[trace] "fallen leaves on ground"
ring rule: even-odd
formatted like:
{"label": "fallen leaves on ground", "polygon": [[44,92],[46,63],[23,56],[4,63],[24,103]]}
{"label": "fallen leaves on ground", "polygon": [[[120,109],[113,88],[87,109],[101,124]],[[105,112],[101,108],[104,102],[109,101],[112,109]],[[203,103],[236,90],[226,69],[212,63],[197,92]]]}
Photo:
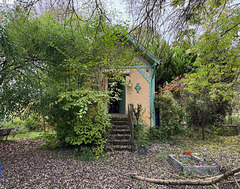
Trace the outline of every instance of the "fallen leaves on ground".
{"label": "fallen leaves on ground", "polygon": [[[185,188],[185,186],[162,186],[129,178],[129,173],[137,173],[142,176],[154,178],[169,179],[182,179],[187,177],[178,173],[167,162],[168,153],[179,153],[185,149],[201,153],[201,145],[191,144],[191,140],[187,145],[183,142],[177,145],[161,144],[156,143],[151,147],[158,146],[160,151],[150,152],[145,155],[140,155],[136,153],[126,152],[107,152],[100,158],[90,161],[81,161],[76,154],[76,151],[68,149],[56,150],[49,150],[41,148],[41,140],[34,141],[23,139],[14,141],[0,142],[0,160],[2,168],[2,174],[0,180],[0,188],[17,188],[21,189],[28,188],[93,188],[177,188]],[[229,166],[235,166],[234,162],[239,164],[239,155],[234,152],[234,157],[229,153],[223,154],[227,156],[222,158],[222,162],[225,162],[227,158],[234,158],[233,161],[229,161]],[[214,146],[208,146],[205,148],[219,153],[211,154],[213,158],[219,158],[221,153],[220,149],[215,149]],[[235,183],[219,184],[219,188],[238,188]],[[190,186],[187,188],[204,188]],[[188,176],[190,179],[195,177]],[[240,179],[239,175],[236,179]]]}

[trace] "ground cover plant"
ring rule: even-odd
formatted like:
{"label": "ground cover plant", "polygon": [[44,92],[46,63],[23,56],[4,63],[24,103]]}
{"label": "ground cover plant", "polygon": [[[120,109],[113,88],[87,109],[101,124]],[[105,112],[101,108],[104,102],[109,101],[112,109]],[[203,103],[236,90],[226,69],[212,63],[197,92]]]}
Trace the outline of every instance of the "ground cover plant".
{"label": "ground cover plant", "polygon": [[[28,139],[24,139],[12,140],[0,143],[0,158],[2,169],[2,175],[0,179],[0,188],[187,188],[184,186],[164,186],[136,180],[130,178],[129,173],[137,173],[142,176],[159,179],[194,179],[198,179],[197,175],[183,173],[179,173],[170,166],[167,161],[168,154],[179,154],[186,150],[191,150],[193,154],[202,157],[206,156],[221,165],[220,170],[221,173],[233,167],[239,166],[240,162],[240,152],[238,147],[240,140],[240,136],[220,137],[206,141],[179,136],[174,136],[175,145],[171,145],[167,143],[152,143],[150,148],[157,149],[153,151],[149,151],[146,155],[142,155],[125,151],[123,152],[106,152],[97,158],[84,158],[82,154],[73,149],[60,149],[51,150],[41,147],[42,141],[38,140],[33,141]],[[238,186],[232,177],[218,184],[218,188],[237,188]],[[200,186],[188,186],[188,188],[207,188]],[[234,178],[239,181],[240,175],[238,175]]]}

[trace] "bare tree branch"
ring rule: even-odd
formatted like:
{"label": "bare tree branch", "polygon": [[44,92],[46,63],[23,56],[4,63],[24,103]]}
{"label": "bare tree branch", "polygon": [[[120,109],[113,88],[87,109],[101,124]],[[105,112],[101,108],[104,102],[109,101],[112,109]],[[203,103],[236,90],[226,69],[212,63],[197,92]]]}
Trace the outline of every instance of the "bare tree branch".
{"label": "bare tree branch", "polygon": [[203,179],[195,180],[169,180],[159,179],[155,179],[144,177],[139,176],[135,173],[130,174],[131,178],[135,178],[136,179],[153,183],[163,185],[213,185],[226,179],[240,172],[240,167],[238,167],[233,169],[229,171],[228,171],[223,174],[207,178]]}

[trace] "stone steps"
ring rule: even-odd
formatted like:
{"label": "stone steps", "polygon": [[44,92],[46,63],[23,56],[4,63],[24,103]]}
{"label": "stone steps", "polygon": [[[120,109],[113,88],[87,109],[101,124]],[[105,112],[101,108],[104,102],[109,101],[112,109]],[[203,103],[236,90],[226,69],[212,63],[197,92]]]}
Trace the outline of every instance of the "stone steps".
{"label": "stone steps", "polygon": [[121,114],[117,114],[113,116],[112,117],[111,121],[112,125],[112,128],[109,139],[108,140],[108,147],[109,147],[114,150],[119,151],[131,151],[131,145],[129,142],[131,138],[131,134],[130,133],[128,120],[127,115]]}
{"label": "stone steps", "polygon": [[129,145],[108,145],[108,147],[116,151],[131,151],[131,146]]}
{"label": "stone steps", "polygon": [[120,134],[116,133],[118,134],[113,134],[111,135],[111,139],[116,140],[122,139],[122,140],[126,139],[127,140],[132,136],[129,134]]}
{"label": "stone steps", "polygon": [[121,130],[128,129],[128,125],[126,124],[124,125],[112,125],[112,129],[117,130]]}
{"label": "stone steps", "polygon": [[114,121],[110,121],[115,125],[128,125],[128,121],[121,121],[118,120]]}
{"label": "stone steps", "polygon": [[128,145],[128,140],[124,139],[117,139],[119,140],[115,139],[112,139],[108,140],[109,144],[116,145],[125,146],[123,145]]}
{"label": "stone steps", "polygon": [[130,130],[126,128],[124,129],[112,129],[111,134],[130,134]]}

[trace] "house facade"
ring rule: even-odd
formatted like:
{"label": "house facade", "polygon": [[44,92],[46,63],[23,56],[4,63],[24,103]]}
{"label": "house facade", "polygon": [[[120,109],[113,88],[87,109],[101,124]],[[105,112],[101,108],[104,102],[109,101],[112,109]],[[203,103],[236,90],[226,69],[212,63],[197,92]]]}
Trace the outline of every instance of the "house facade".
{"label": "house facade", "polygon": [[[141,55],[137,55],[133,58],[136,63],[135,66],[128,67],[123,69],[126,85],[122,85],[118,84],[117,88],[121,90],[119,100],[112,103],[109,109],[109,113],[113,113],[126,114],[128,113],[128,104],[133,104],[135,109],[139,103],[143,108],[141,117],[143,122],[147,124],[149,128],[155,126],[155,108],[154,104],[155,92],[155,71],[159,63],[160,65],[160,60],[152,53],[142,45],[137,45],[138,49],[137,50],[141,52]],[[133,44],[137,44],[137,42],[130,34],[126,34],[129,36],[127,36]]]}

